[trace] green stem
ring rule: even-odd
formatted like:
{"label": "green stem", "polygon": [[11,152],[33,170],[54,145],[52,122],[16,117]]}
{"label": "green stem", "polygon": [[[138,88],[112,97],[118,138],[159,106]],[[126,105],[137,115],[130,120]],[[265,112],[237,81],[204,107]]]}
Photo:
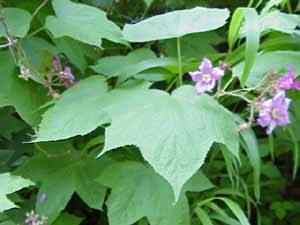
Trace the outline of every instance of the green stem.
{"label": "green stem", "polygon": [[247,7],[252,7],[252,6],[254,2],[254,0],[250,0]]}
{"label": "green stem", "polygon": [[178,78],[179,83],[179,86],[181,86],[183,82],[183,78],[182,65],[182,61],[181,48],[180,37],[178,37],[177,40],[177,51],[178,59],[179,75],[178,73],[179,79]]}
{"label": "green stem", "polygon": [[43,7],[47,5],[45,4],[47,4],[49,0],[44,0],[36,9],[33,13],[31,19],[32,22],[34,18],[37,14],[38,14]]}

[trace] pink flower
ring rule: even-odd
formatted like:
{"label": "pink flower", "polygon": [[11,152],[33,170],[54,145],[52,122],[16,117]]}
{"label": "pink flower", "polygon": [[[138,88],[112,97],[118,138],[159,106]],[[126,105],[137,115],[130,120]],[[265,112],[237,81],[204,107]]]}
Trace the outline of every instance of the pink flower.
{"label": "pink flower", "polygon": [[197,83],[196,84],[195,86],[198,94],[201,94],[207,91],[211,91],[215,86],[217,81],[224,75],[224,69],[223,69],[219,67],[213,67],[213,66],[210,60],[206,58],[204,58],[197,71],[191,72],[189,73],[193,81]]}
{"label": "pink flower", "polygon": [[257,105],[259,110],[259,116],[257,120],[258,124],[263,127],[267,127],[267,134],[271,134],[274,129],[278,126],[282,126],[286,125],[290,122],[288,112],[289,107],[291,100],[285,97],[285,93],[283,92],[279,92],[279,93],[275,95],[272,99],[265,100],[265,99],[261,100]]}
{"label": "pink flower", "polygon": [[276,85],[275,89],[279,91],[286,91],[292,89],[300,90],[300,82],[296,80],[296,74],[294,70],[290,69],[289,68],[288,72],[278,79]]}

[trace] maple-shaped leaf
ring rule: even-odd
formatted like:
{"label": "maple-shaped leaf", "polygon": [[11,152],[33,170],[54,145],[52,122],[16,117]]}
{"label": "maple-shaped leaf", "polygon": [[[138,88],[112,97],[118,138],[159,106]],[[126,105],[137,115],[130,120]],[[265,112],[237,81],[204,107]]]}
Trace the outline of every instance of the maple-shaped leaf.
{"label": "maple-shaped leaf", "polygon": [[0,212],[2,212],[9,209],[18,207],[15,204],[7,198],[7,195],[13,193],[29,186],[35,185],[31,182],[31,181],[18,176],[14,176],[9,173],[3,173],[5,174],[0,174],[0,184],[1,182],[0,189]]}
{"label": "maple-shaped leaf", "polygon": [[18,169],[17,173],[30,178],[34,181],[41,183],[37,200],[36,207],[37,213],[47,217],[50,223],[54,221],[59,216],[60,212],[64,209],[75,191],[81,197],[84,202],[92,208],[98,209],[102,209],[102,205],[104,200],[106,189],[98,183],[94,181],[100,168],[99,162],[95,159],[86,157],[82,157],[78,154],[73,152],[70,154],[66,154],[62,156],[54,157],[48,157],[44,155],[38,155],[29,160],[25,165]]}
{"label": "maple-shaped leaf", "polygon": [[214,143],[221,143],[227,146],[228,150],[238,157],[239,143],[239,137],[234,115],[223,107],[211,97],[207,95],[198,96],[193,86],[184,86],[174,91],[172,95],[160,90],[150,90],[142,86],[119,88],[108,92],[105,83],[100,77],[94,76],[80,82],[64,94],[57,104],[45,113],[35,141],[46,141],[57,140],[74,136],[86,134],[101,125],[111,121],[111,125],[106,129],[104,153],[125,145],[135,145],[139,148],[143,156],[157,172],[165,178],[172,186],[177,200],[182,187],[188,180],[202,165],[209,150]]}
{"label": "maple-shaped leaf", "polygon": [[151,225],[186,225],[190,224],[190,218],[189,207],[187,199],[185,196],[185,191],[192,191],[197,192],[204,191],[213,187],[210,181],[199,171],[184,187],[181,195],[178,201],[175,205],[171,186],[149,166],[139,162],[127,161],[123,161],[121,162],[114,162],[101,171],[99,171],[100,175],[97,179],[98,182],[113,189],[106,203],[108,210],[108,214],[110,225],[131,225],[143,217],[147,217]]}
{"label": "maple-shaped leaf", "polygon": [[143,156],[157,172],[165,178],[172,185],[177,200],[182,187],[203,164],[207,154],[213,143],[221,143],[227,146],[228,150],[238,157],[239,145],[239,137],[234,117],[234,115],[223,107],[211,97],[207,95],[198,96],[193,86],[184,86],[174,91],[172,95],[162,91],[154,90],[134,90],[114,91],[110,93],[110,102],[114,103],[105,109],[112,118],[112,123],[106,130],[104,151],[102,153],[127,145],[135,145],[139,148]]}

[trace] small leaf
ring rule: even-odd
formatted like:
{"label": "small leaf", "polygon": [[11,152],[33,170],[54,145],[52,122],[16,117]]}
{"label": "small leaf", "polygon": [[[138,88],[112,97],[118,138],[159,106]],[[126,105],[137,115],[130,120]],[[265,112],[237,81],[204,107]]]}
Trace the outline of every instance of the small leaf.
{"label": "small leaf", "polygon": [[[30,28],[31,18],[31,14],[25,10],[17,8],[3,8],[3,10],[1,9],[2,10],[6,25],[7,25],[9,35],[10,35],[21,38],[26,36]],[[1,22],[0,25],[0,37],[7,36],[5,27]]]}
{"label": "small leaf", "polygon": [[151,17],[140,22],[135,24],[126,24],[124,28],[123,33],[125,39],[131,42],[143,42],[166,39],[175,38],[181,37],[188,34],[208,31],[216,29],[223,26],[229,16],[229,11],[226,9],[212,9],[200,7],[195,7],[197,8],[181,10],[171,12],[161,15]]}
{"label": "small leaf", "polygon": [[1,182],[0,191],[0,212],[2,212],[9,209],[18,207],[15,204],[9,200],[6,195],[13,193],[29,186],[35,185],[30,181],[22,178],[23,177],[14,176],[8,173],[3,173],[5,174],[0,174],[0,184]]}
{"label": "small leaf", "polygon": [[106,18],[106,14],[101,10],[97,8],[82,4],[78,3],[74,3],[69,0],[53,0],[52,2],[54,10],[55,10],[56,16],[49,16],[46,21],[46,28],[50,30],[53,35],[57,38],[59,37],[68,36],[88,44],[97,46],[101,47],[101,39],[103,38],[117,43],[126,44],[126,41],[123,40],[122,34],[120,28],[115,24]]}

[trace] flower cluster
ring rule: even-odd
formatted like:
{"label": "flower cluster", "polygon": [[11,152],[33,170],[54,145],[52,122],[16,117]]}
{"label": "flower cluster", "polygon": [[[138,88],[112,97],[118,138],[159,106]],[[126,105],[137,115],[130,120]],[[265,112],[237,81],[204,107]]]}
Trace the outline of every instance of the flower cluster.
{"label": "flower cluster", "polygon": [[274,129],[278,126],[282,126],[286,125],[290,123],[289,116],[289,112],[288,112],[291,101],[290,99],[286,97],[286,91],[293,89],[300,90],[300,82],[296,80],[296,75],[294,70],[289,69],[287,73],[282,76],[277,80],[273,86],[274,93],[271,99],[262,99],[257,103],[257,107],[259,114],[257,119],[257,123],[261,126],[267,128],[267,134],[271,134]]}
{"label": "flower cluster", "polygon": [[205,58],[204,58],[199,67],[197,71],[191,72],[189,73],[192,79],[196,83],[195,87],[198,94],[202,94],[207,91],[212,91],[214,87],[215,87],[217,82],[224,74],[224,68],[222,67],[213,67],[212,63],[209,59]]}
{"label": "flower cluster", "polygon": [[65,87],[69,87],[73,85],[75,82],[75,78],[70,67],[67,66],[63,67],[59,57],[54,57],[52,63],[52,67],[53,65],[54,72],[58,74],[58,77],[60,81]]}
{"label": "flower cluster", "polygon": [[42,216],[38,215],[40,214],[34,213],[36,212],[32,210],[31,212],[27,213],[26,212],[25,225],[46,225],[48,224],[47,219],[46,217]]}

